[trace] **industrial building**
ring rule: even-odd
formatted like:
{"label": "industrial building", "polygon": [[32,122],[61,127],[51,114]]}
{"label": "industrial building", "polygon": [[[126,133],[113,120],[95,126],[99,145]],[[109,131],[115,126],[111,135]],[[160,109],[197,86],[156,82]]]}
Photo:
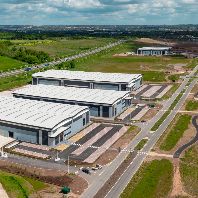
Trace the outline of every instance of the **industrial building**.
{"label": "industrial building", "polygon": [[98,89],[79,88],[73,87],[55,86],[51,85],[30,85],[15,91],[12,94],[16,97],[39,100],[57,102],[75,105],[88,106],[90,109],[90,115],[94,117],[101,117],[112,118],[118,115],[122,112],[129,106],[131,105],[131,99],[129,96],[129,92],[127,91],[102,90]]}
{"label": "industrial building", "polygon": [[138,56],[139,55],[148,56],[155,56],[166,55],[170,55],[171,47],[141,47],[143,48],[139,48],[137,51]]}
{"label": "industrial building", "polygon": [[25,99],[10,97],[0,97],[0,135],[8,137],[27,142],[44,145],[54,146],[80,131],[85,127],[86,127],[90,120],[89,108],[85,106],[83,107],[81,106],[64,104],[48,102]]}
{"label": "industrial building", "polygon": [[48,85],[65,86],[81,87],[93,89],[118,90],[116,91],[129,91],[138,89],[142,84],[142,75],[140,74],[130,74],[112,73],[90,72],[77,71],[61,70],[49,70],[42,72],[36,73],[32,75],[33,78],[32,83],[33,85],[42,84]]}

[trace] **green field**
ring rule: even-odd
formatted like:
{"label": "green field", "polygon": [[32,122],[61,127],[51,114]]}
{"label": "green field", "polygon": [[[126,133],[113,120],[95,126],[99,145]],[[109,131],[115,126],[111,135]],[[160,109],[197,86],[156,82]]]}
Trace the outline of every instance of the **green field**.
{"label": "green field", "polygon": [[168,127],[172,129],[168,132],[168,134],[161,144],[160,147],[161,150],[169,151],[170,150],[174,147],[183,135],[186,130],[188,129],[188,125],[190,124],[191,120],[191,116],[189,115],[180,115],[177,121],[174,125],[175,126],[170,126]]}
{"label": "green field", "polygon": [[4,78],[0,78],[0,91],[3,91],[8,90],[12,88],[16,88],[27,84],[30,83],[31,83],[31,78],[32,80],[31,73],[28,73],[28,76],[27,74],[23,74],[16,76],[12,76]]}
{"label": "green field", "polygon": [[26,63],[16,60],[15,59],[3,56],[0,56],[0,72],[4,72],[6,71],[18,69],[24,67],[25,67],[25,65]]}
{"label": "green field", "polygon": [[154,160],[150,162],[144,164],[138,171],[131,180],[130,182],[121,195],[120,198],[155,198],[159,197],[163,198],[168,197],[168,195],[172,187],[173,167],[172,163],[168,160],[163,159],[161,160]]}
{"label": "green field", "polygon": [[113,55],[120,53],[122,53],[132,51],[136,51],[136,50],[139,46],[132,40],[127,42],[120,46],[115,47],[113,50],[109,50],[104,53],[102,53],[99,55],[94,55],[87,58],[86,59],[78,60],[76,70],[92,71],[94,72],[98,71],[99,72],[132,73],[139,73],[143,74],[143,77],[144,81],[157,82],[165,82],[166,80],[166,75],[164,71],[167,68],[168,64],[185,63],[189,63],[191,60],[183,58],[184,57],[152,57],[144,56],[146,57],[138,56],[118,57]]}
{"label": "green field", "polygon": [[180,164],[180,171],[185,191],[191,195],[195,197],[198,197],[198,145],[196,144],[186,151],[184,157],[181,159]]}
{"label": "green field", "polygon": [[33,179],[21,177],[16,175],[7,173],[2,171],[0,171],[0,182],[3,186],[3,187],[8,194],[10,198],[28,198],[30,195],[31,194],[48,186],[42,182]]}
{"label": "green field", "polygon": [[191,101],[188,101],[185,107],[185,110],[190,111],[198,110],[198,101],[194,101],[190,100]]}
{"label": "green field", "polygon": [[89,50],[92,48],[94,48],[106,45],[107,43],[115,41],[114,39],[106,38],[92,38],[76,39],[72,39],[66,38],[62,39],[58,38],[55,38],[51,40],[30,40],[32,41],[26,40],[18,40],[12,41],[16,46],[25,47],[25,48],[34,50],[39,51],[43,51],[47,53],[52,57],[63,57],[75,54],[77,54],[83,51]]}

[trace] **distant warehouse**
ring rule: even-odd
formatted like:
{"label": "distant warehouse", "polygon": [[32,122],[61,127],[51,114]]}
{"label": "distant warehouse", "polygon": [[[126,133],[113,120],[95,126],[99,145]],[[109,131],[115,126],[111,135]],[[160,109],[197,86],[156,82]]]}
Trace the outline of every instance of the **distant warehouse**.
{"label": "distant warehouse", "polygon": [[143,48],[139,48],[137,51],[138,56],[139,55],[148,56],[166,55],[170,55],[171,49],[171,47],[141,47]]}
{"label": "distant warehouse", "polygon": [[0,135],[17,139],[23,141],[29,142],[37,144],[53,146],[64,140],[66,138],[68,138],[81,130],[86,127],[89,122],[89,111],[88,107],[84,107],[75,105],[60,104],[48,102],[29,100],[22,99],[18,98],[6,97],[0,97]]}
{"label": "distant warehouse", "polygon": [[88,106],[90,109],[90,115],[96,117],[104,117],[111,118],[116,116],[126,109],[131,103],[131,99],[129,96],[129,92],[127,91],[102,90],[98,89],[77,88],[73,87],[68,87],[58,86],[60,87],[50,85],[46,86],[47,85],[31,85],[21,89],[17,90],[12,94],[17,97],[47,101],[57,102],[75,105]]}
{"label": "distant warehouse", "polygon": [[81,87],[93,89],[118,90],[116,91],[129,91],[137,89],[142,85],[142,75],[140,74],[130,74],[112,73],[90,72],[77,71],[61,70],[48,70],[48,71],[36,73],[32,75],[33,77],[33,83],[34,85],[41,84],[49,85],[64,86],[68,86]]}

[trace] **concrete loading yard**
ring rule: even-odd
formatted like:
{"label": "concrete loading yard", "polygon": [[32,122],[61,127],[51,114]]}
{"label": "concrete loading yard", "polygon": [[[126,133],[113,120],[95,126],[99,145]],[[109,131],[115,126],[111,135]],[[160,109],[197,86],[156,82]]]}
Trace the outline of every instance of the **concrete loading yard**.
{"label": "concrete loading yard", "polygon": [[171,89],[172,85],[162,84],[163,85],[159,84],[150,84],[148,85],[144,85],[140,88],[136,90],[131,92],[133,96],[134,95],[137,98],[141,97],[142,98],[159,99],[161,98]]}
{"label": "concrete loading yard", "polygon": [[122,125],[102,124],[97,124],[93,123],[94,126],[87,129],[86,132],[83,137],[82,137],[78,140],[74,142],[73,143],[72,138],[68,140],[68,144],[72,144],[65,149],[65,150],[60,153],[60,157],[66,159],[69,154],[70,159],[88,163],[94,163],[96,159],[97,159],[113,144],[127,131],[128,127],[126,127]]}

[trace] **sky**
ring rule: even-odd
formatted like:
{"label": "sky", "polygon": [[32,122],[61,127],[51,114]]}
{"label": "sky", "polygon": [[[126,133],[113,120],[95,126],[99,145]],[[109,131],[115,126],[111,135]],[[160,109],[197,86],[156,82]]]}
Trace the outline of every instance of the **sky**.
{"label": "sky", "polygon": [[178,24],[198,24],[198,0],[0,0],[0,25],[150,25],[171,24],[169,25]]}

